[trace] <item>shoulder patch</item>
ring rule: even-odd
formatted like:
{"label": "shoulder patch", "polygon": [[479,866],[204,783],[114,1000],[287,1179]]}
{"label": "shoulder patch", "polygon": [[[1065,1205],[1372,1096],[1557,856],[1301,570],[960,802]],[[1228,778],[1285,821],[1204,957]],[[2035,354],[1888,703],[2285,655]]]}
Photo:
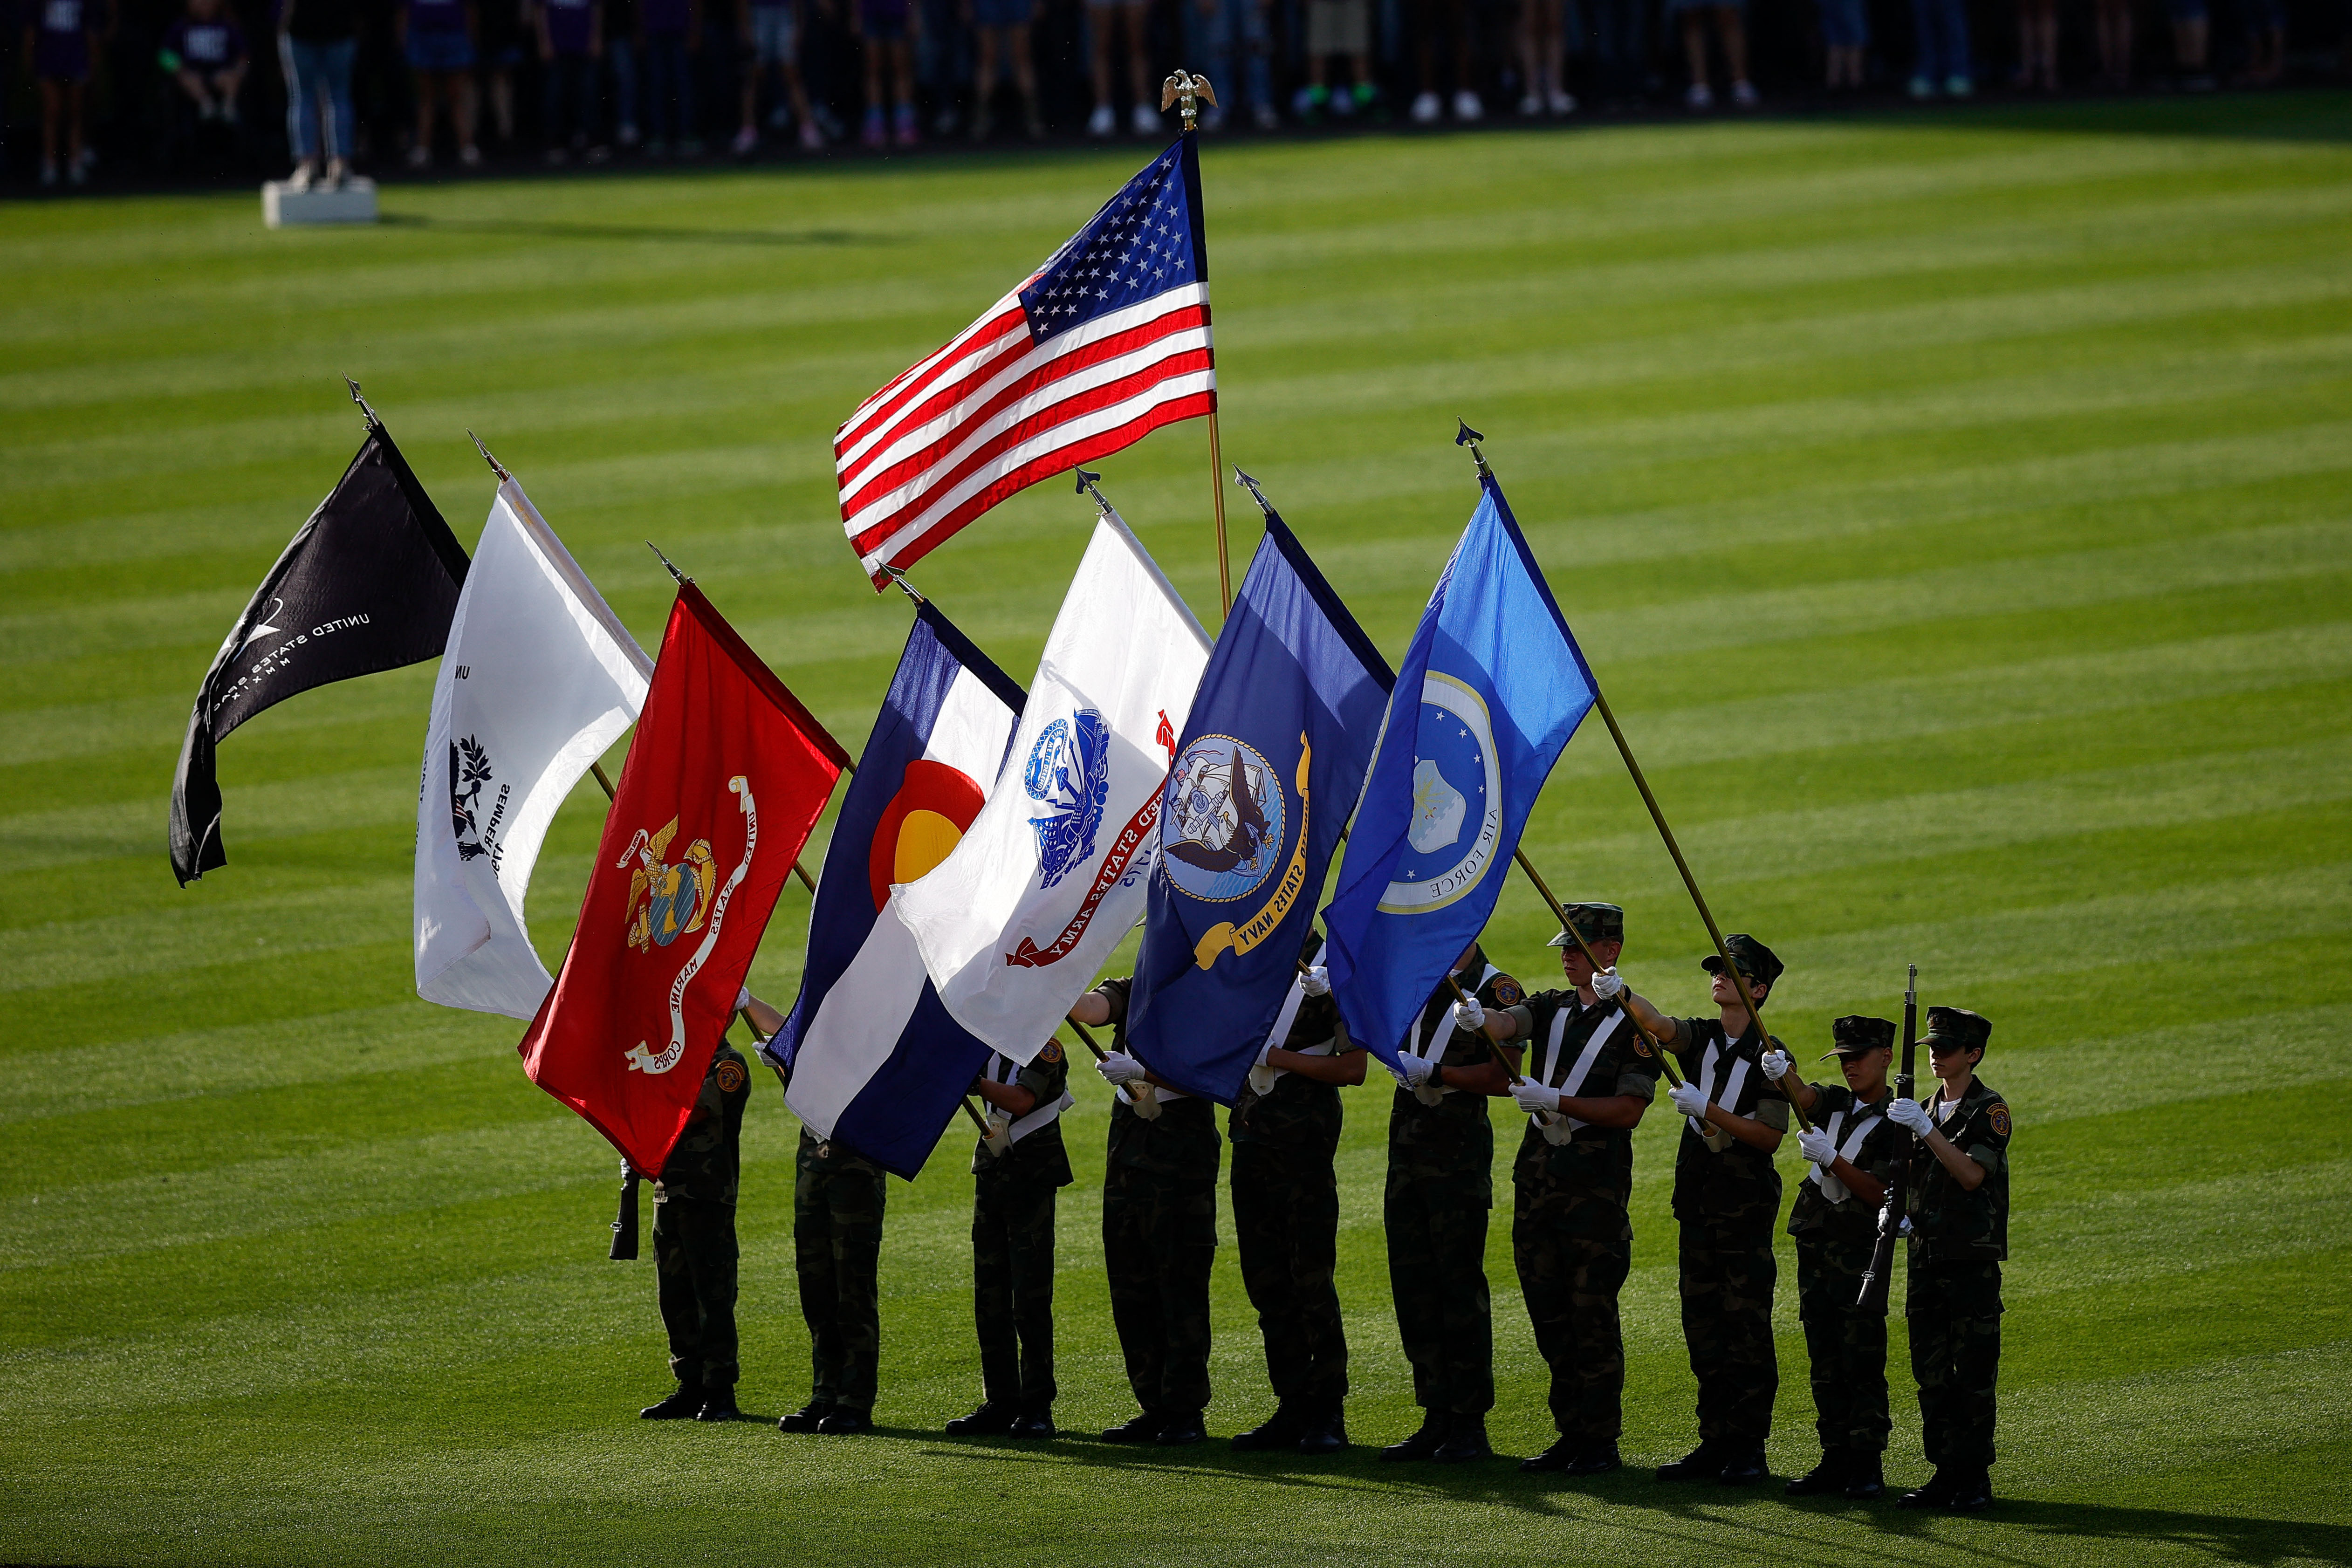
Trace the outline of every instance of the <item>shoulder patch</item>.
{"label": "shoulder patch", "polygon": [[1646,1059],[1652,1058],[1654,1054],[1646,1038],[1636,1031],[1632,1043],[1632,1048],[1638,1056]]}
{"label": "shoulder patch", "polygon": [[745,1073],[741,1062],[732,1060],[724,1060],[719,1063],[714,1080],[722,1092],[731,1094],[741,1089],[745,1082]]}
{"label": "shoulder patch", "polygon": [[2008,1108],[2004,1101],[1996,1101],[1988,1113],[1989,1124],[1995,1134],[2005,1138],[2011,1134],[2011,1120]]}
{"label": "shoulder patch", "polygon": [[1490,984],[1496,1006],[1507,1008],[1518,1004],[1524,998],[1525,993],[1516,979],[1506,974],[1498,974]]}
{"label": "shoulder patch", "polygon": [[1058,1039],[1049,1039],[1039,1054],[1039,1059],[1048,1064],[1057,1064],[1063,1061],[1063,1052]]}

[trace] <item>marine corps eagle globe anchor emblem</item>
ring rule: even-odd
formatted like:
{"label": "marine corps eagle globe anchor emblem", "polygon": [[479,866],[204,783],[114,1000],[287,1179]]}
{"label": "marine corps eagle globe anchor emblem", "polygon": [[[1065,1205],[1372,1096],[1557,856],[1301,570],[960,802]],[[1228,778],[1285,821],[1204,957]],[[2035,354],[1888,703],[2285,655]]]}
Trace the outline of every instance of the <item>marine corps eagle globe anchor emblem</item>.
{"label": "marine corps eagle globe anchor emblem", "polygon": [[655,833],[639,828],[614,870],[635,862],[626,909],[628,946],[646,956],[699,928],[703,938],[673,978],[668,989],[669,1042],[658,1056],[643,1040],[624,1052],[629,1070],[656,1075],[669,1071],[682,1058],[686,1044],[683,1003],[685,992],[716,946],[732,895],[744,880],[753,858],[758,838],[757,809],[747,776],[736,775],[727,781],[746,820],[742,857],[713,900],[711,891],[717,872],[708,838],[696,838],[677,863],[661,859],[678,830],[678,817]]}

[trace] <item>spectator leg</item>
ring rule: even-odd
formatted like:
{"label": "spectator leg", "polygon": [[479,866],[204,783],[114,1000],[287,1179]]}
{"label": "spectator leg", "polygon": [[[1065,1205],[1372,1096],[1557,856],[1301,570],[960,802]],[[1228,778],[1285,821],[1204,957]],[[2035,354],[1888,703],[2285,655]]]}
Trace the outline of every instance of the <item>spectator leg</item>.
{"label": "spectator leg", "polygon": [[1743,11],[1739,6],[1727,5],[1716,7],[1718,31],[1728,71],[1736,86],[1749,82]]}
{"label": "spectator leg", "polygon": [[1112,42],[1111,34],[1117,11],[1116,7],[1089,5],[1085,18],[1089,37],[1089,70],[1094,106],[1099,110],[1111,104],[1110,54]]}
{"label": "spectator leg", "polygon": [[[1681,13],[1681,29],[1690,83],[1694,89],[1705,89],[1708,84],[1708,64],[1704,26],[1704,12],[1693,5]],[[1927,0],[1916,0],[1916,4],[1925,5]]]}
{"label": "spectator leg", "polygon": [[1152,89],[1147,58],[1148,5],[1139,2],[1118,6],[1126,37],[1131,92],[1136,103],[1158,106],[1158,94]]}

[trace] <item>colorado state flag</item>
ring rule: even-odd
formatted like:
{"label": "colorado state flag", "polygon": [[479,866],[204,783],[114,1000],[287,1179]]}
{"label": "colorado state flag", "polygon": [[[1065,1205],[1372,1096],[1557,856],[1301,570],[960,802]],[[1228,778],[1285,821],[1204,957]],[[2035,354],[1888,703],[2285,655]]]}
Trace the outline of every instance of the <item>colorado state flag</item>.
{"label": "colorado state flag", "polygon": [[1129,1004],[1129,1047],[1161,1078],[1188,1092],[1231,1104],[1285,1001],[1339,833],[1360,789],[1393,675],[1280,517],[1268,513],[1265,533],[1215,645],[1178,745],[1160,810],[1160,856],[1150,886],[1147,923]]}
{"label": "colorado state flag", "polygon": [[1391,1065],[1413,1016],[1488,919],[1530,810],[1556,759],[1595,700],[1596,684],[1497,486],[1487,477],[1479,504],[1435,588],[1404,660],[1389,704],[1336,893],[1324,913],[1329,979],[1351,1036]]}

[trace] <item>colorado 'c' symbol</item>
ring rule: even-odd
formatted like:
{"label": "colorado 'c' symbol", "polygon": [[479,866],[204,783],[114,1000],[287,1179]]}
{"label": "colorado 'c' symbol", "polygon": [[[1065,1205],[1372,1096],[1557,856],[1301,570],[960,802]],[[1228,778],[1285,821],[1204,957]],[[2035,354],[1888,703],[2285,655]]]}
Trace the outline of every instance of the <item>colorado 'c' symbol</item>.
{"label": "colorado 'c' symbol", "polygon": [[944,860],[979,814],[985,798],[976,780],[955,768],[924,758],[908,762],[900,788],[883,812],[873,837],[869,855],[870,887],[877,913],[887,904],[891,884],[917,881]]}

